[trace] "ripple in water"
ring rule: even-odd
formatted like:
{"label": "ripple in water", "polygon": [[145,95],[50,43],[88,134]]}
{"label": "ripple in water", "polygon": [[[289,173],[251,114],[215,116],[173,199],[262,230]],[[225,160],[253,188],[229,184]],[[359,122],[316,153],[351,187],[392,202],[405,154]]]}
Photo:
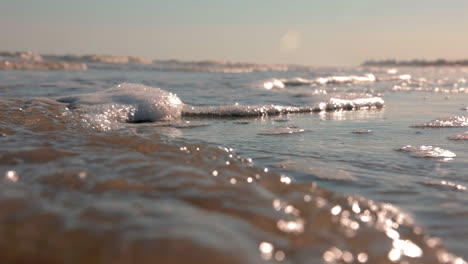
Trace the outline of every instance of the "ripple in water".
{"label": "ripple in water", "polygon": [[372,130],[368,130],[364,129],[365,130],[355,130],[351,132],[354,134],[369,134],[374,132]]}
{"label": "ripple in water", "polygon": [[321,180],[342,181],[354,181],[357,179],[347,171],[338,168],[334,168],[327,164],[323,162],[316,161],[311,159],[307,159],[303,160],[289,160],[278,163],[273,166],[289,171],[296,172],[312,176],[316,178]]}
{"label": "ripple in water", "polygon": [[306,130],[296,127],[292,127],[289,126],[285,127],[279,127],[268,129],[257,134],[262,135],[278,135],[293,134],[302,133],[306,132]]}
{"label": "ripple in water", "polygon": [[462,133],[448,137],[448,139],[453,140],[468,140],[468,132],[463,132],[465,133]]}
{"label": "ripple in water", "polygon": [[463,185],[448,181],[443,180],[441,181],[428,181],[422,182],[422,184],[427,186],[434,187],[443,187],[452,189],[460,191],[466,191],[467,189],[467,187]]}

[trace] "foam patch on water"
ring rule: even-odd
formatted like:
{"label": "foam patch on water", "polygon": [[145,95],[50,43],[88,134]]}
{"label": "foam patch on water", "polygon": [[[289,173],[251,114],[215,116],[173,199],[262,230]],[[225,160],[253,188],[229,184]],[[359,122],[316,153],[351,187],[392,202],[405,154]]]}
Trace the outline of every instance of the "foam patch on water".
{"label": "foam patch on water", "polygon": [[373,97],[366,95],[356,95],[340,96],[338,95],[327,100],[311,106],[292,106],[270,105],[260,105],[254,106],[234,104],[236,105],[199,107],[191,106],[185,106],[181,115],[188,116],[226,117],[245,117],[277,115],[299,113],[307,113],[327,111],[334,111],[366,109],[379,109],[384,107],[384,100],[380,97]]}
{"label": "foam patch on water", "polygon": [[468,126],[468,118],[465,116],[451,116],[453,117],[448,117],[432,120],[428,122],[420,124],[413,125],[412,127],[441,127],[464,127]]}
{"label": "foam patch on water", "polygon": [[281,105],[259,105],[255,106],[245,105],[239,105],[235,105],[215,106],[197,107],[193,106],[186,106],[183,111],[183,115],[188,116],[196,116],[219,117],[241,117],[260,116],[277,115],[293,113],[299,113],[314,112],[314,107],[279,106]]}
{"label": "foam patch on water", "polygon": [[[100,130],[112,130],[120,127],[122,123],[132,123],[176,120],[182,116],[213,117],[223,118],[232,117],[244,117],[269,116],[298,113],[309,113],[327,111],[336,111],[366,109],[378,109],[384,107],[384,100],[380,97],[375,97],[365,94],[337,94],[317,104],[309,106],[256,105],[245,105],[203,106],[186,106],[175,94],[161,89],[140,84],[123,83],[103,91],[90,94],[84,94],[59,98],[57,102],[66,103],[72,109],[79,113],[83,123]],[[302,131],[287,130],[292,133],[297,133]],[[184,127],[190,126],[183,123]]]}
{"label": "foam patch on water", "polygon": [[318,106],[323,110],[329,111],[344,110],[363,109],[382,108],[384,105],[384,100],[380,97],[369,97],[351,96],[353,97],[339,98],[332,98],[326,103],[322,103]]}
{"label": "foam patch on water", "polygon": [[103,91],[90,94],[85,94],[67,97],[58,99],[59,102],[69,103],[71,107],[78,108],[84,112],[84,115],[103,126],[117,122],[150,122],[164,120],[171,120],[179,118],[181,115],[183,104],[181,100],[175,94],[161,89],[140,84],[123,83]]}
{"label": "foam patch on water", "polygon": [[408,152],[413,156],[415,157],[432,158],[452,158],[456,156],[454,152],[437,147],[429,146],[424,146],[417,147],[409,145],[406,145],[395,150],[399,151],[403,151]]}
{"label": "foam patch on water", "polygon": [[405,81],[411,80],[411,75],[405,74],[397,76],[383,76],[378,78],[373,74],[366,74],[362,76],[353,75],[333,76],[320,77],[313,79],[307,79],[299,77],[291,78],[280,79],[276,79],[267,80],[263,82],[263,88],[269,90],[282,89],[286,87],[305,86],[320,86],[335,85],[358,84],[380,82]]}

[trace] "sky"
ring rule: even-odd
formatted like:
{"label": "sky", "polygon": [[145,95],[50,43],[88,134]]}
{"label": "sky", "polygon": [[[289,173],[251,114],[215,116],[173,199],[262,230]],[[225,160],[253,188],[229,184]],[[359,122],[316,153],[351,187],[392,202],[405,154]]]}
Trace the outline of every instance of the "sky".
{"label": "sky", "polygon": [[347,66],[358,65],[366,59],[435,59],[439,58],[452,59],[468,58],[468,0],[428,0],[422,1],[400,0],[387,1],[375,0],[248,0],[172,0],[168,1],[152,0],[0,0],[0,50],[16,51],[29,50],[44,54],[99,54],[144,56],[157,59],[210,60],[241,62],[315,65],[320,66]]}

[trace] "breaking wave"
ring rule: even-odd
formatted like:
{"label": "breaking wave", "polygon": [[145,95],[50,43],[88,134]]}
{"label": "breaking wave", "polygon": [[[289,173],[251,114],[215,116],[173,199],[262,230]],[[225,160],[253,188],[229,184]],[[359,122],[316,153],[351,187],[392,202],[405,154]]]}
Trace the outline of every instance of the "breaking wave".
{"label": "breaking wave", "polygon": [[368,109],[379,109],[384,107],[384,100],[379,97],[364,96],[349,96],[346,98],[341,98],[331,97],[327,100],[311,106],[292,106],[270,105],[248,106],[236,104],[227,106],[209,106],[205,107],[185,106],[182,115],[187,116],[225,117],[239,117],[264,116],[288,114],[301,113],[315,113],[325,111],[361,110]]}
{"label": "breaking wave", "polygon": [[110,130],[117,127],[119,123],[130,123],[164,121],[176,120],[182,116],[191,117],[215,117],[219,118],[236,117],[246,117],[267,116],[300,113],[315,113],[325,111],[334,111],[376,109],[384,108],[384,100],[379,97],[373,97],[369,95],[337,95],[317,104],[310,106],[255,105],[245,105],[203,106],[190,106],[183,103],[177,95],[161,89],[140,84],[123,83],[109,89],[91,94],[83,94],[58,98],[58,102],[67,104],[69,108],[80,114],[83,121],[101,130]]}
{"label": "breaking wave", "polygon": [[452,117],[448,117],[432,120],[428,122],[420,124],[413,125],[412,127],[421,128],[431,128],[452,127],[464,127],[468,126],[468,118],[465,116],[450,116]]}
{"label": "breaking wave", "polygon": [[417,157],[428,158],[452,158],[456,156],[454,152],[437,147],[429,146],[421,146],[417,147],[409,145],[408,145],[395,149],[398,151],[410,152],[411,156]]}
{"label": "breaking wave", "polygon": [[127,122],[131,123],[144,122],[151,122],[163,120],[171,120],[179,118],[181,116],[183,105],[182,101],[174,94],[158,88],[137,84],[123,83],[101,92],[59,98],[58,101],[64,103],[68,103],[70,108],[80,108],[83,112],[83,116],[101,126],[106,128],[111,124],[117,122]]}
{"label": "breaking wave", "polygon": [[411,79],[411,75],[406,74],[398,76],[387,76],[377,77],[373,74],[367,74],[363,76],[350,75],[346,76],[334,76],[320,77],[313,79],[306,79],[298,77],[294,78],[284,79],[276,79],[268,80],[263,82],[263,87],[268,90],[277,89],[282,89],[286,87],[303,86],[321,86],[334,85],[355,84],[366,83],[381,82],[402,81],[406,81]]}

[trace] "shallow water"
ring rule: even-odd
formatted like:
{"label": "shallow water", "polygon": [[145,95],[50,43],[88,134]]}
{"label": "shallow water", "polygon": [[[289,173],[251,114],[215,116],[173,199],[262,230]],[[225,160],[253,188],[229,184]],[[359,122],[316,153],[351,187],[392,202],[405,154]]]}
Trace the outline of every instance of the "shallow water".
{"label": "shallow water", "polygon": [[451,139],[466,132],[467,71],[462,68],[389,69],[369,68],[305,68],[276,71],[276,67],[244,72],[200,69],[116,66],[106,67],[90,64],[85,72],[26,71],[0,72],[0,170],[4,176],[0,186],[0,256],[4,262],[69,263],[126,263],[133,262],[184,263],[188,262],[219,263],[308,263],[312,262],[363,263],[462,263],[468,256],[468,158],[467,141]]}

